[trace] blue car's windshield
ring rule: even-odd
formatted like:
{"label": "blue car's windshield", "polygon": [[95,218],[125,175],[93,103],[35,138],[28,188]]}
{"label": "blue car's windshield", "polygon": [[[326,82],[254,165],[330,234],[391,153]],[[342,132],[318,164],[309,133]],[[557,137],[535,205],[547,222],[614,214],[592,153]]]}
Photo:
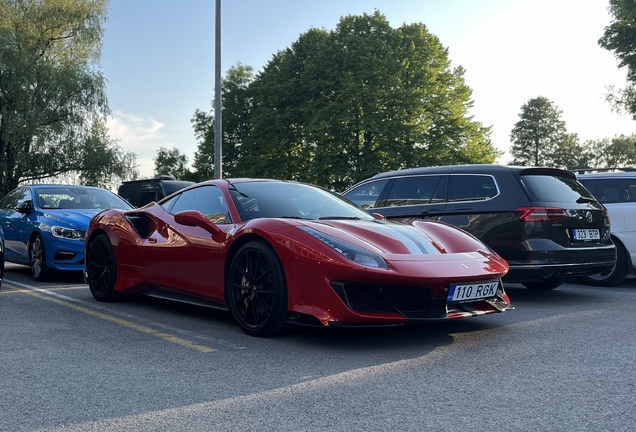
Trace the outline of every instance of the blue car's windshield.
{"label": "blue car's windshield", "polygon": [[234,202],[243,221],[258,218],[294,218],[315,220],[320,219],[352,219],[375,220],[370,214],[344,198],[321,188],[299,183],[276,181],[261,181],[232,184],[229,188]]}
{"label": "blue car's windshield", "polygon": [[78,187],[70,187],[42,188],[36,188],[35,193],[37,206],[43,210],[64,209],[71,209],[100,210],[113,208],[127,210],[132,208],[129,204],[118,196],[111,192],[100,188]]}

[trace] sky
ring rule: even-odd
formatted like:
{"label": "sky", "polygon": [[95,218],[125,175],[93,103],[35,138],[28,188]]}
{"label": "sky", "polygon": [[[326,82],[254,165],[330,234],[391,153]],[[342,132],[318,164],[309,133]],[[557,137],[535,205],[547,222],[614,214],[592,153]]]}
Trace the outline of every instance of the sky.
{"label": "sky", "polygon": [[[276,53],[287,48],[310,28],[334,29],[342,16],[369,14],[378,9],[395,29],[405,23],[423,23],[448,49],[452,65],[466,68],[465,82],[473,91],[474,106],[469,113],[475,120],[492,127],[491,140],[505,154],[497,162],[509,163],[510,132],[518,120],[522,105],[539,96],[547,97],[560,109],[569,133],[577,133],[581,142],[636,133],[636,123],[630,116],[614,113],[605,99],[609,87],[624,88],[626,71],[619,68],[613,53],[600,48],[597,42],[611,18],[607,10],[609,0],[224,0],[221,5],[221,74],[239,62],[260,72]],[[214,92],[215,0],[110,0],[102,48],[101,70],[108,81],[107,93],[112,114],[107,121],[110,133],[124,150],[136,153],[141,178],[154,175],[154,158],[159,147],[178,148],[192,163],[197,144],[190,120],[197,109],[211,111]]]}

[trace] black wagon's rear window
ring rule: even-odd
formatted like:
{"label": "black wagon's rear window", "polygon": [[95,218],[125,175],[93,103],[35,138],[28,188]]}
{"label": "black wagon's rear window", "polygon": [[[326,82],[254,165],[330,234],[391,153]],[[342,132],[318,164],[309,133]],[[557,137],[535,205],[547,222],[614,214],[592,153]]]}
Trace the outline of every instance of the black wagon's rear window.
{"label": "black wagon's rear window", "polygon": [[547,173],[543,174],[522,174],[520,176],[521,181],[530,195],[532,201],[545,202],[575,202],[581,197],[594,199],[590,192],[579,182],[574,178]]}

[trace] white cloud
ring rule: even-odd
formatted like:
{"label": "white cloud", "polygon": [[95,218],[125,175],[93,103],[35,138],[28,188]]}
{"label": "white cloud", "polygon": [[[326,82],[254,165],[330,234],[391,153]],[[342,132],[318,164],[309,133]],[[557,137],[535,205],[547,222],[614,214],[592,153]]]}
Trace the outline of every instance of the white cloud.
{"label": "white cloud", "polygon": [[137,160],[141,177],[151,177],[154,172],[154,158],[158,149],[163,146],[168,148],[170,145],[169,139],[165,134],[165,125],[162,123],[150,117],[127,114],[120,111],[114,111],[112,117],[107,118],[107,125],[111,136],[119,141],[119,145],[125,150],[137,154]]}
{"label": "white cloud", "polygon": [[197,144],[189,123],[165,124],[149,115],[128,114],[115,109],[112,116],[107,119],[107,126],[111,136],[119,141],[119,145],[125,150],[136,154],[139,171],[142,178],[152,177],[154,173],[154,159],[160,146],[168,149],[176,148],[186,155],[188,161],[192,161]]}

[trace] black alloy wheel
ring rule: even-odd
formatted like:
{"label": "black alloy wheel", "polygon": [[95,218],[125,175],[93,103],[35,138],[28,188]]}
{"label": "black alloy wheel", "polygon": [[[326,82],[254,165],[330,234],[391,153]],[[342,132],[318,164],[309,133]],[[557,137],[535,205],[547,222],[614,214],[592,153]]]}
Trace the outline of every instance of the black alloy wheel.
{"label": "black alloy wheel", "polygon": [[287,288],[283,268],[274,250],[266,243],[262,241],[251,241],[241,247],[232,260],[229,270],[227,282],[227,298],[232,315],[244,332],[250,335],[262,337],[275,335],[283,330],[288,317],[287,304]]}
{"label": "black alloy wheel", "polygon": [[118,300],[121,296],[114,289],[117,272],[117,265],[110,240],[106,234],[100,234],[91,241],[86,258],[86,262],[87,280],[91,293],[96,300],[106,302]]}
{"label": "black alloy wheel", "polygon": [[564,279],[560,278],[547,278],[542,280],[523,282],[522,285],[531,290],[542,291],[546,291],[554,289],[558,287],[564,283]]}
{"label": "black alloy wheel", "polygon": [[627,277],[628,273],[627,253],[624,247],[616,241],[615,245],[617,257],[617,261],[615,265],[601,273],[587,275],[581,278],[584,283],[591,285],[605,287],[612,287],[618,285]]}
{"label": "black alloy wheel", "polygon": [[52,277],[53,271],[46,264],[46,252],[42,236],[39,234],[35,234],[32,239],[29,246],[29,259],[31,274],[35,281],[47,281]]}

